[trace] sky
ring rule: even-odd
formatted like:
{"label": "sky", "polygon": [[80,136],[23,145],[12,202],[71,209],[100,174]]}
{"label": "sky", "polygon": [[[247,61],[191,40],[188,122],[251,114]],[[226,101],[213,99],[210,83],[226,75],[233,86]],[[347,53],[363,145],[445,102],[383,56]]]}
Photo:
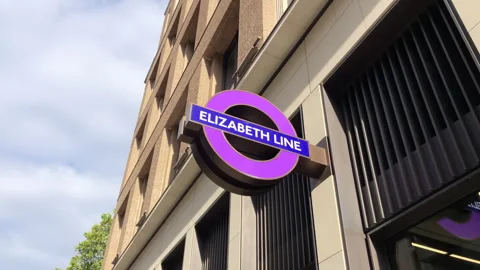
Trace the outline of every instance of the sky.
{"label": "sky", "polygon": [[167,0],[0,0],[0,252],[1,269],[20,270],[65,268],[75,253],[74,247],[84,239],[83,234],[99,221],[102,213],[113,212],[123,174],[144,88],[144,79],[158,46]]}

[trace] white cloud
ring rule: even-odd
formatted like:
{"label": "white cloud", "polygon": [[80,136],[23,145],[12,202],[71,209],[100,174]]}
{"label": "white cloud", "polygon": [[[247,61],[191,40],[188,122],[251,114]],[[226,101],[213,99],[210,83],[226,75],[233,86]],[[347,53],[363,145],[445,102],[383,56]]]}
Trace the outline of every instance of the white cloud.
{"label": "white cloud", "polygon": [[[39,166],[24,163],[20,164],[4,163],[0,166],[1,175],[0,176],[0,200],[15,200],[26,201],[30,199],[50,199],[53,195],[57,199],[73,199],[77,202],[81,203],[85,203],[91,200],[101,200],[104,198],[111,199],[112,192],[105,193],[105,190],[109,190],[113,188],[118,191],[119,186],[113,184],[111,181],[116,179],[102,179],[101,177],[80,173],[71,168],[61,165]],[[2,218],[1,211],[0,218]]]}
{"label": "white cloud", "polygon": [[20,163],[2,162],[0,178],[0,221],[0,250],[5,251],[0,254],[0,261],[12,267],[7,269],[51,269],[57,266],[65,266],[68,262],[69,257],[73,254],[75,245],[82,239],[83,232],[99,221],[100,215],[113,209],[119,187],[118,179],[106,179],[102,177],[78,172],[71,168],[61,165],[55,165],[49,166]]}
{"label": "white cloud", "polygon": [[2,129],[0,133],[0,239],[0,259],[3,269],[49,269],[66,266],[75,246],[83,237],[83,233],[99,220],[101,213],[113,210],[116,200],[144,87],[143,80],[157,48],[164,12],[167,2],[163,0],[15,0],[0,0],[0,125]]}
{"label": "white cloud", "polygon": [[[130,140],[143,90],[143,79],[157,47],[164,7],[154,0],[92,1],[66,1],[50,0],[44,1],[22,0],[0,11],[0,60],[0,77],[2,96],[0,103],[1,127],[10,127],[0,134],[0,141],[4,142],[0,150],[15,151],[20,154],[35,152],[45,158],[57,161],[70,160],[85,148],[108,147]],[[107,170],[123,166],[128,143],[123,143],[118,150],[103,153],[104,158],[109,160]],[[97,162],[77,165],[84,168]]]}

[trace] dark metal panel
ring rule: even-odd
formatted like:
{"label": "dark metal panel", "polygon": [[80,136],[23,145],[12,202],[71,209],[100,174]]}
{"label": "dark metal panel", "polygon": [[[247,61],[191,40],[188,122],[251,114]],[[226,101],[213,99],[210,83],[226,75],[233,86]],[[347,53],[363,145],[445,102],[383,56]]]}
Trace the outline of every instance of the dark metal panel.
{"label": "dark metal panel", "polygon": [[384,171],[389,167],[386,155],[386,152],[381,150],[383,147],[383,142],[386,138],[383,138],[379,129],[377,121],[375,121],[375,108],[371,106],[373,102],[371,99],[371,97],[366,90],[367,77],[365,76],[359,81],[359,88],[354,91],[358,92],[357,97],[358,106],[362,106],[362,111],[366,111],[366,116],[367,116],[369,133],[373,140],[373,146],[375,153],[377,161],[376,167],[375,174],[378,175],[377,180],[378,187],[381,191],[380,195],[382,199],[386,202],[385,208],[387,213],[392,213],[394,208],[393,209],[393,204],[392,199],[396,198],[388,195],[387,181],[390,181],[386,175],[380,175],[380,171]]}
{"label": "dark metal panel", "polygon": [[[278,269],[293,270],[306,270],[317,269],[316,250],[314,235],[311,201],[310,179],[300,174],[292,173],[286,177],[274,188],[265,193],[250,197],[256,212],[257,269],[262,270]],[[291,120],[299,137],[303,137],[303,127],[302,112],[301,107]]]}
{"label": "dark metal panel", "polygon": [[[414,149],[418,149],[417,155],[411,159],[416,166],[412,172],[415,176],[416,185],[418,196],[430,191],[434,188],[430,182],[440,178],[440,173],[438,169],[438,164],[434,160],[435,176],[429,173],[424,159],[433,159],[434,156],[431,147],[427,144],[427,154],[425,151],[421,151],[421,147],[428,139],[427,130],[425,120],[427,116],[421,106],[424,106],[423,100],[418,101],[413,93],[412,95],[413,84],[412,79],[406,67],[405,61],[406,55],[401,53],[399,47],[402,42],[397,42],[393,48],[393,53],[389,57],[391,66],[394,71],[396,84],[399,89],[403,89],[400,95],[401,102],[406,111],[406,116],[409,130],[412,134]],[[425,178],[425,182],[421,180]]]}
{"label": "dark metal panel", "polygon": [[[407,113],[408,109],[405,105],[404,92],[403,94],[404,89],[402,86],[399,71],[398,64],[393,61],[390,51],[386,55],[385,63],[382,66],[385,72],[392,74],[389,79],[389,94],[391,102],[392,102],[397,122],[400,126],[400,133],[405,153],[410,153],[417,149],[416,137],[418,132],[416,129],[406,128],[412,126],[411,119],[410,121]],[[415,201],[421,196],[422,192],[413,159],[409,158],[403,158],[401,161],[405,170],[400,171],[404,179],[403,181],[407,194],[406,198],[408,199],[406,203],[409,204]]]}
{"label": "dark metal panel", "polygon": [[368,132],[367,121],[365,121],[366,117],[364,111],[364,107],[362,102],[359,97],[360,96],[359,89],[353,88],[354,100],[359,118],[357,123],[360,125],[360,136],[362,136],[361,142],[363,142],[362,146],[366,155],[368,159],[368,168],[366,168],[370,173],[370,178],[367,184],[372,187],[370,190],[372,193],[372,201],[374,201],[374,205],[377,205],[377,211],[383,218],[385,214],[383,204],[379,203],[382,199],[380,196],[377,177],[378,173],[378,159],[375,155],[375,153],[372,149],[372,135]]}
{"label": "dark metal panel", "polygon": [[406,137],[405,133],[403,130],[405,120],[401,118],[402,112],[395,103],[394,95],[396,95],[391,72],[387,67],[388,63],[388,60],[385,55],[379,62],[376,72],[376,79],[383,105],[386,110],[387,122],[390,132],[394,142],[394,146],[398,166],[394,166],[390,168],[396,176],[396,180],[395,184],[401,193],[400,198],[400,203],[399,208],[405,207],[412,200],[411,196],[411,192],[409,188],[408,178],[405,174],[407,170],[404,158],[409,151],[409,141]]}
{"label": "dark metal panel", "polygon": [[[427,141],[436,136],[444,124],[441,117],[434,117],[439,114],[436,106],[429,106],[428,101],[430,100],[423,90],[424,88],[417,70],[418,66],[412,55],[411,41],[406,39],[408,37],[403,37],[401,44],[404,46],[406,58],[401,59],[407,63],[406,68],[410,69],[412,76],[410,82],[412,87],[409,89],[413,97],[414,95],[419,103],[419,106],[424,106],[426,112],[422,115],[420,119],[424,125],[428,136]],[[427,143],[428,147],[432,152],[430,158],[434,160],[441,156],[439,168],[445,168],[438,176],[443,180],[453,176],[453,169],[449,162],[447,153],[443,147],[439,147],[433,142],[431,143]],[[425,160],[429,160],[427,157]]]}
{"label": "dark metal panel", "polygon": [[[470,88],[473,90],[469,92],[469,98],[474,104],[477,107],[480,103],[480,88],[478,80],[479,76],[479,71],[477,66],[475,65],[474,60],[469,53],[469,50],[464,42],[461,34],[456,27],[454,21],[450,18],[450,14],[447,10],[447,6],[441,5],[437,11],[433,10],[433,15],[436,16],[437,23],[443,22],[444,26],[448,31],[449,37],[446,34],[444,42],[448,43],[452,41],[456,49],[450,52],[453,56],[452,58],[458,62],[461,57],[462,63],[455,63],[455,67],[467,69],[468,73],[460,72],[460,75],[465,76],[462,80],[468,86],[465,88]],[[454,47],[450,43],[450,47]],[[474,89],[478,90],[475,93]]]}
{"label": "dark metal panel", "polygon": [[380,175],[380,172],[386,170],[388,165],[385,163],[386,155],[384,151],[381,151],[382,146],[379,140],[382,140],[375,128],[375,123],[372,119],[373,115],[371,112],[372,108],[367,105],[369,101],[365,94],[364,84],[367,77],[360,79],[354,90],[355,92],[357,106],[360,112],[360,116],[362,120],[362,129],[366,129],[365,135],[371,138],[370,140],[373,141],[373,145],[366,140],[368,148],[374,148],[374,151],[370,150],[371,153],[369,157],[370,166],[374,165],[372,169],[374,174],[369,183],[374,184],[375,190],[378,194],[379,198],[377,199],[386,202],[383,206],[385,215],[393,212],[394,207],[391,198],[396,198],[388,194],[387,182],[389,179],[384,175]]}
{"label": "dark metal panel", "polygon": [[[442,38],[442,33],[440,33],[440,29],[450,32],[448,26],[443,24],[443,20],[435,20],[433,12],[429,12],[428,15],[430,29],[428,29],[430,35],[435,34],[433,43],[441,46],[441,49],[434,50],[431,54],[435,54],[436,63],[442,75],[443,71],[448,74],[441,77],[445,84],[448,84],[450,89],[460,88],[460,93],[457,91],[448,91],[450,94],[450,98],[454,98],[451,96],[456,93],[455,98],[456,97],[458,105],[457,112],[462,131],[465,137],[463,154],[466,155],[466,161],[469,167],[479,162],[479,157],[475,148],[474,142],[474,138],[480,134],[480,123],[478,118],[474,118],[471,126],[467,126],[462,116],[475,111],[475,107],[472,103],[472,95],[467,94],[471,92],[475,95],[475,91],[468,91],[468,88],[474,88],[468,83],[472,81],[467,78],[463,79],[461,74],[466,74],[465,69],[471,71],[465,61],[462,63],[454,60],[450,55],[454,56],[455,52],[458,56],[458,46],[453,46],[449,43],[451,50],[447,49],[447,43],[449,41]],[[475,83],[475,79],[473,76],[473,80]]]}
{"label": "dark metal panel", "polygon": [[[290,230],[289,226],[289,222],[282,222],[281,235],[282,235],[281,240],[282,243],[286,243],[288,240],[288,235]],[[281,214],[280,219],[286,221],[288,217],[289,214],[287,208],[287,202],[284,200],[280,200],[280,212]],[[282,245],[281,253],[280,256],[285,259],[284,260],[284,264],[283,264],[281,269],[288,269],[289,261],[289,257],[288,251],[285,245]],[[286,194],[287,190],[283,189],[284,190],[279,190],[280,194],[280,199],[286,196]]]}
{"label": "dark metal panel", "polygon": [[257,220],[257,269],[283,269],[287,270],[294,269],[316,269],[316,252],[314,240],[313,223],[311,208],[310,185],[310,178],[298,174],[291,174],[284,179],[273,189],[263,194],[252,197],[253,204],[256,212]]}
{"label": "dark metal panel", "polygon": [[268,233],[274,231],[273,226],[274,218],[273,213],[274,212],[270,210],[273,208],[273,201],[266,198],[264,198],[264,200],[266,204],[266,220],[268,225],[268,229],[262,233],[266,234],[265,235],[266,239],[266,243],[268,247],[267,252],[267,256],[268,262],[267,267],[273,265],[274,261],[274,257],[272,253],[272,251],[274,248],[274,244],[271,238],[272,238]]}
{"label": "dark metal panel", "polygon": [[376,223],[383,218],[383,213],[376,208],[375,207],[373,194],[370,187],[369,183],[370,175],[367,169],[369,167],[368,160],[364,154],[364,148],[361,141],[362,137],[360,136],[360,132],[358,131],[359,121],[356,116],[356,111],[353,106],[354,106],[353,94],[349,93],[347,97],[348,97],[348,103],[350,106],[350,112],[353,125],[353,132],[355,140],[352,146],[358,154],[361,161],[358,167],[360,170],[359,174],[363,179],[363,186],[359,187],[365,191],[366,197],[367,199],[365,203],[367,208],[371,211],[370,219],[372,223]]}
{"label": "dark metal panel", "polygon": [[[395,150],[395,146],[392,140],[394,138],[391,133],[391,129],[388,126],[388,121],[385,116],[382,99],[384,95],[380,95],[376,77],[376,69],[372,69],[366,73],[367,80],[367,84],[363,90],[364,93],[369,95],[374,106],[367,104],[374,112],[371,117],[375,119],[379,128],[382,145],[379,149],[382,149],[385,153],[386,161],[386,165],[382,172],[388,172],[381,175],[384,181],[383,186],[389,191],[385,191],[390,201],[390,214],[400,208],[401,203],[401,196],[399,192],[399,188],[396,182],[397,175],[393,174],[393,170],[388,171],[388,168],[392,168],[398,159],[396,155],[397,151]],[[375,122],[372,118],[373,124]]]}
{"label": "dark metal panel", "polygon": [[410,32],[404,39],[407,54],[417,85],[418,83],[418,88],[417,88],[424,103],[429,116],[429,121],[434,131],[431,137],[438,136],[439,140],[440,147],[432,147],[434,150],[434,156],[438,154],[442,155],[445,161],[442,165],[446,166],[448,170],[447,174],[443,174],[446,179],[453,177],[454,173],[453,168],[449,160],[447,152],[444,147],[446,144],[439,135],[441,130],[445,129],[446,125],[440,111],[439,105],[433,99],[432,94],[427,92],[428,88],[425,84],[425,79],[422,77],[420,65],[418,57],[413,53],[417,51],[416,50],[413,43],[413,37]]}
{"label": "dark metal panel", "polygon": [[[451,130],[451,137],[464,137],[461,141],[453,140],[458,160],[463,162],[460,173],[465,172],[470,165],[469,160],[473,163],[478,163],[478,157],[475,153],[471,153],[473,146],[469,138],[468,133],[463,122],[462,116],[468,112],[467,103],[461,96],[458,90],[458,85],[454,85],[451,74],[447,74],[445,69],[449,68],[449,64],[445,62],[440,54],[442,49],[437,46],[441,41],[436,40],[432,35],[434,31],[428,28],[428,19],[419,20],[420,31],[426,44],[427,44],[425,57],[433,62],[433,64],[429,70],[428,74],[432,77],[431,82],[434,88],[438,102],[442,102],[441,105],[451,105],[448,124],[452,123],[452,126],[448,126]],[[459,125],[459,130],[455,128],[455,124]],[[445,96],[439,98],[442,93]],[[462,142],[468,142],[464,146]]]}
{"label": "dark metal panel", "polygon": [[[295,198],[291,198],[297,203],[298,207],[298,211],[296,214],[296,222],[300,223],[299,230],[297,233],[297,237],[299,244],[299,248],[300,254],[306,254],[308,250],[306,246],[309,239],[305,239],[304,235],[305,231],[303,224],[306,218],[303,214],[303,210],[306,206],[304,205],[302,200],[301,193],[302,185],[301,180],[298,174],[294,174],[292,180],[299,184],[296,185],[294,190],[295,192]],[[304,258],[307,256],[300,256],[300,262],[299,266],[304,266],[307,258]]]}
{"label": "dark metal panel", "polygon": [[472,135],[471,139],[472,139],[476,153],[479,153],[480,149],[480,140],[478,139],[479,129],[480,129],[477,116],[477,109],[480,102],[480,88],[478,80],[480,76],[479,71],[471,57],[468,57],[468,50],[459,33],[460,32],[454,30],[455,26],[453,21],[447,19],[447,15],[448,11],[445,11],[446,7],[442,6],[438,11],[433,11],[431,15],[437,24],[443,24],[443,28],[448,30],[448,34],[443,40],[447,50],[447,55],[450,54],[450,58],[453,63],[452,66],[454,66],[460,81],[463,85],[463,93],[470,107],[470,112],[466,118],[466,125]]}
{"label": "dark metal panel", "polygon": [[229,217],[229,208],[230,204],[229,202],[230,194],[226,192],[215,204],[196,226],[197,237],[199,244],[203,270],[220,270],[227,269],[228,259],[227,261],[228,245]]}
{"label": "dark metal panel", "polygon": [[[442,139],[441,143],[448,155],[454,155],[455,159],[450,159],[450,165],[452,166],[453,176],[457,176],[462,171],[466,169],[464,161],[459,149],[458,142],[454,139],[454,135],[452,129],[452,121],[459,120],[454,118],[452,111],[453,111],[451,102],[444,97],[442,92],[438,91],[440,87],[438,80],[435,77],[435,71],[430,60],[425,58],[428,56],[428,40],[423,40],[420,32],[422,31],[419,21],[410,32],[419,61],[419,66],[417,67],[417,71],[422,77],[423,87],[421,88],[431,93],[432,97],[430,97],[431,103],[429,104],[435,104],[439,109],[440,114],[437,118],[442,118],[442,122],[447,126],[443,127],[447,132],[447,138],[438,137]],[[442,134],[437,130],[436,135]]]}
{"label": "dark metal panel", "polygon": [[357,192],[359,195],[360,201],[360,205],[363,215],[363,223],[368,225],[371,220],[373,223],[373,217],[369,214],[372,213],[371,209],[366,210],[365,202],[367,199],[362,187],[366,185],[361,181],[360,176],[358,169],[356,160],[358,159],[358,155],[353,147],[353,141],[352,126],[349,115],[351,114],[348,111],[346,103],[342,106],[343,108],[343,113],[345,117],[346,121],[346,131],[347,139],[349,150],[351,154],[351,161],[353,169],[354,177],[356,184],[357,188]]}

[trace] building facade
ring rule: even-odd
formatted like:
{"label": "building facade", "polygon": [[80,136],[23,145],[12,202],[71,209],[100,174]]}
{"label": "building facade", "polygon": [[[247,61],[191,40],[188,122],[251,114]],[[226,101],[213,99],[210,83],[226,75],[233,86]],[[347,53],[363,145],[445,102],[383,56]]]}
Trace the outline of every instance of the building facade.
{"label": "building facade", "polygon": [[[480,56],[480,0],[171,0],[168,6],[157,52],[146,77],[144,95],[119,196],[102,268],[151,270],[186,269],[286,269],[399,269],[480,269]],[[271,190],[255,196],[242,196],[225,191],[208,178],[192,156],[190,146],[179,141],[187,106],[194,104],[204,105],[214,94],[226,89],[242,89],[262,95],[278,107],[291,121],[298,135],[311,143],[328,149],[331,166],[316,180],[297,173],[290,174]]]}

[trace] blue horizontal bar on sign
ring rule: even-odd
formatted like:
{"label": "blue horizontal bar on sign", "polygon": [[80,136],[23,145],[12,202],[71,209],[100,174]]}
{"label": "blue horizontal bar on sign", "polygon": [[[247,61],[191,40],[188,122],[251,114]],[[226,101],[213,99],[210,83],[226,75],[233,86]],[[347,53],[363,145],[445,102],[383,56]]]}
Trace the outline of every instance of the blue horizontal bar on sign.
{"label": "blue horizontal bar on sign", "polygon": [[260,125],[223,113],[193,104],[190,111],[190,120],[202,125],[212,127],[231,134],[260,143],[269,146],[279,149],[288,151],[302,156],[309,157],[309,143],[302,139],[288,135]]}

